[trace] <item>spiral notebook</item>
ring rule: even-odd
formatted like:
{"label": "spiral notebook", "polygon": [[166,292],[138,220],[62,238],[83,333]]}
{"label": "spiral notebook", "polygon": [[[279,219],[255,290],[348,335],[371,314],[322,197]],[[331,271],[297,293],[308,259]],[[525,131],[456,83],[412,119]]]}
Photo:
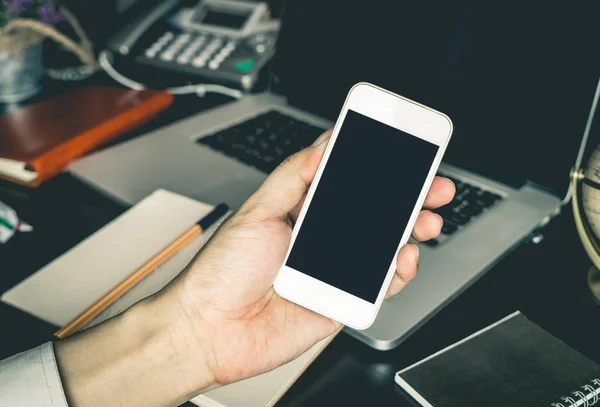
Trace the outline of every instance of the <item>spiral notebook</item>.
{"label": "spiral notebook", "polygon": [[587,358],[547,332],[520,313],[516,312],[480,331],[434,354],[423,360],[396,373],[395,380],[402,390],[419,404],[426,407],[456,406],[467,407],[501,407],[509,406],[576,407],[600,406],[600,365]]}

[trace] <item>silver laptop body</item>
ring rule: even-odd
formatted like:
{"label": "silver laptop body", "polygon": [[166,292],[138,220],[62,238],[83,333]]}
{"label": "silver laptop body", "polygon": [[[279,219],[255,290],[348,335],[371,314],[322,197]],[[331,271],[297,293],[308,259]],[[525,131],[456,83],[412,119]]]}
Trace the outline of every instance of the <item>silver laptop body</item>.
{"label": "silver laptop body", "polygon": [[[225,202],[237,208],[262,184],[266,174],[195,141],[274,109],[324,129],[333,125],[333,117],[325,118],[291,105],[286,97],[271,91],[260,94],[245,96],[240,100],[204,112],[169,126],[91,155],[71,165],[70,170],[72,174],[113,198],[128,204],[135,204],[158,188],[164,188],[212,204]],[[445,305],[473,283],[505,255],[531,237],[533,232],[548,222],[560,211],[565,195],[560,196],[530,182],[514,187],[453,165],[443,164],[440,171],[449,176],[501,195],[503,200],[470,222],[468,226],[443,241],[437,247],[421,246],[420,271],[415,280],[397,296],[385,302],[374,324],[364,332],[347,329],[347,333],[376,349],[387,350],[397,346]],[[295,11],[290,4],[283,23],[284,29]],[[280,50],[287,46],[283,35],[295,35],[283,31],[279,46]],[[575,161],[577,149],[565,152]],[[581,139],[582,133],[572,135]],[[568,170],[563,176],[568,180]],[[297,78],[285,78],[289,81]]]}

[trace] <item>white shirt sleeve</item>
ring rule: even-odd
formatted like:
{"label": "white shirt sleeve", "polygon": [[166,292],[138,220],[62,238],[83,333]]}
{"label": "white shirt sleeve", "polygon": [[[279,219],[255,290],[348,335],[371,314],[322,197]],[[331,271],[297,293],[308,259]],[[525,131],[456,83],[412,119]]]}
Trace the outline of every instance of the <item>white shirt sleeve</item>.
{"label": "white shirt sleeve", "polygon": [[6,359],[0,362],[0,406],[23,407],[27,406],[46,407],[68,407],[57,366],[52,342],[49,342],[41,346]]}

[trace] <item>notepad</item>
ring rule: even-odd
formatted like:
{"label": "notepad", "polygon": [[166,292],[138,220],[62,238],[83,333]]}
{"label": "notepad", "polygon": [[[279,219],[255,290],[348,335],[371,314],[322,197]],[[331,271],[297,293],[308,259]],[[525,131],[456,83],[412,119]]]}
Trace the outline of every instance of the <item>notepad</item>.
{"label": "notepad", "polygon": [[150,90],[139,91],[110,86],[94,86],[90,85],[76,88],[0,116],[0,126],[2,133],[0,140],[0,178],[29,187],[36,187],[60,172],[72,161],[144,123],[169,106],[173,101],[173,96],[169,92]]}
{"label": "notepad", "polygon": [[523,407],[536,406],[559,407],[586,407],[600,404],[600,365],[582,355],[528,319],[521,312],[517,312],[397,373],[395,379],[397,384],[418,403],[425,407],[455,406],[468,407],[494,407],[499,406]]}
{"label": "notepad", "polygon": [[[213,206],[164,190],[158,190],[67,252],[1,296],[2,301],[59,327],[64,326],[131,273],[149,260],[201,218],[212,210]],[[319,343],[294,361],[262,375],[225,386],[196,397],[192,402],[201,407],[269,407],[275,404],[311,363],[325,348],[336,335],[332,335]],[[92,326],[121,313],[140,300],[157,292],[165,286],[185,268],[219,226],[219,221],[198,237],[193,243],[159,266],[143,280],[133,287],[89,323],[86,327]]]}
{"label": "notepad", "polygon": [[[100,297],[110,291],[113,287],[155,255],[211,210],[213,206],[164,190],[157,190],[151,195],[64,254],[4,294],[1,300],[57,326],[63,326]],[[173,264],[167,263],[160,270],[170,269],[178,274],[199,248],[200,241],[172,259]],[[141,291],[145,294],[161,285],[156,276],[169,273],[153,273],[142,289],[136,286],[136,290]],[[112,315],[122,310],[111,309]]]}

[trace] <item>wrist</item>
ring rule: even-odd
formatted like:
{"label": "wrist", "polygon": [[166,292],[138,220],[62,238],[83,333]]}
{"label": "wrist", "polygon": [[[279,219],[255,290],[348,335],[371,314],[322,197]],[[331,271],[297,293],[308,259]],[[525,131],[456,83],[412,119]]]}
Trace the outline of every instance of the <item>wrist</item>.
{"label": "wrist", "polygon": [[139,321],[148,321],[151,326],[143,330],[148,336],[146,343],[153,343],[147,349],[150,354],[161,351],[165,352],[161,366],[168,367],[170,373],[162,373],[163,379],[178,383],[176,395],[184,395],[184,402],[216,386],[214,381],[203,342],[202,334],[195,323],[189,318],[187,313],[182,311],[180,302],[174,292],[167,292],[150,298],[139,304],[138,315],[133,314],[129,316],[131,325]]}
{"label": "wrist", "polygon": [[55,347],[58,365],[70,405],[77,406],[100,405],[126,405],[131,406],[178,405],[213,387],[213,381],[201,347],[194,346],[189,323],[177,307],[168,292],[142,301],[121,315],[66,340],[57,342]]}

